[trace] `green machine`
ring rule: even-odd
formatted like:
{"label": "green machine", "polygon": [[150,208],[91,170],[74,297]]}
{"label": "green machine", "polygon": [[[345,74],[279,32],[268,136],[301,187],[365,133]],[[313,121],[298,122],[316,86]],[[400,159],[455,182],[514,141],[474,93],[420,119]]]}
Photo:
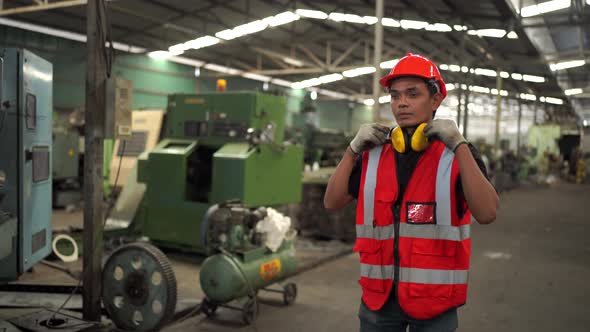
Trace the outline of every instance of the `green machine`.
{"label": "green machine", "polygon": [[[214,253],[213,243],[221,239],[222,246],[237,248],[241,245],[228,243],[236,237],[227,232],[235,232],[236,227],[220,228],[205,218],[210,207],[227,202],[234,202],[247,209],[298,202],[301,198],[301,177],[303,165],[303,146],[284,142],[284,127],[286,112],[286,102],[283,97],[251,92],[225,92],[202,94],[177,94],[169,96],[162,141],[152,151],[142,154],[138,160],[138,182],[146,184],[146,191],[133,221],[134,227],[159,246],[171,247],[207,255]],[[242,237],[253,235],[252,225],[241,224]]]}

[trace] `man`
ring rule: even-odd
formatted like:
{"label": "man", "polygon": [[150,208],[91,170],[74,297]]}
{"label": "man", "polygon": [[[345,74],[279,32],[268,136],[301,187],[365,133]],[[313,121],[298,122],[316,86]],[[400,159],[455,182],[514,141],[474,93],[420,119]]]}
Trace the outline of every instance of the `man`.
{"label": "man", "polygon": [[470,247],[469,228],[472,214],[479,223],[486,224],[495,221],[499,200],[495,190],[486,177],[486,170],[477,150],[464,139],[453,121],[433,118],[437,109],[446,96],[445,84],[436,66],[429,60],[419,55],[408,54],[398,62],[391,72],[379,81],[391,94],[391,108],[398,127],[392,131],[388,127],[378,124],[364,124],[359,130],[329,181],[324,200],[326,209],[341,209],[357,197],[356,236],[354,251],[359,252],[361,267],[360,283],[363,293],[359,314],[361,331],[405,331],[408,326],[411,332],[436,331],[454,331],[458,325],[456,308],[466,302]]}

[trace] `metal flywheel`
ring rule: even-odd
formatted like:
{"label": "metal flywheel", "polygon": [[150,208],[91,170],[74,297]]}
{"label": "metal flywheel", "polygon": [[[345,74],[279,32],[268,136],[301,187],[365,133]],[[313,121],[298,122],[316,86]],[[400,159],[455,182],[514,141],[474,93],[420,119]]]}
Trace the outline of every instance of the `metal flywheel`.
{"label": "metal flywheel", "polygon": [[152,331],[159,330],[173,317],[177,299],[177,285],[175,276],[170,263],[166,256],[158,248],[146,243],[132,243],[118,248],[109,256],[103,268],[102,281],[102,300],[109,317],[118,328],[130,331]]}

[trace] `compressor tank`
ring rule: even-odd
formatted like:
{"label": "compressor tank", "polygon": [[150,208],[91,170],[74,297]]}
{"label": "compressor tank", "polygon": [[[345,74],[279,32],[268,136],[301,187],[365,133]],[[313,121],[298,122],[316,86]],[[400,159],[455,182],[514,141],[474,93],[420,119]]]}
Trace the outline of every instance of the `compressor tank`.
{"label": "compressor tank", "polygon": [[232,300],[250,295],[257,290],[292,276],[296,271],[296,259],[293,241],[285,240],[279,249],[273,253],[264,247],[254,249],[240,253],[221,253],[209,257],[204,261],[200,273],[200,281],[201,287],[209,300],[218,304],[226,303]]}

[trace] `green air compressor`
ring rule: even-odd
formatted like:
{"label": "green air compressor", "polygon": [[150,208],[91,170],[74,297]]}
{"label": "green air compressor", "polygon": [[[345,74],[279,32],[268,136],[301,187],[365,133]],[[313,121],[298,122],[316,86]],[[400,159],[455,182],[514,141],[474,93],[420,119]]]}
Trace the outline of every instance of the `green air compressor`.
{"label": "green air compressor", "polygon": [[[212,206],[207,212],[204,224],[216,225],[210,229],[209,236],[203,238],[203,245],[214,247],[219,253],[208,257],[202,265],[200,272],[200,280],[201,288],[206,296],[201,305],[201,311],[210,316],[214,314],[218,306],[222,306],[242,311],[243,321],[248,324],[254,322],[257,312],[256,296],[259,290],[269,291],[283,294],[283,302],[288,305],[294,302],[297,295],[297,289],[296,284],[284,281],[296,273],[296,261],[294,243],[294,232],[287,234],[278,249],[274,252],[264,246],[265,235],[256,231],[256,224],[267,216],[265,207],[252,210],[237,204],[229,203]],[[233,300],[238,300],[242,302],[242,308],[225,305]],[[274,283],[281,283],[282,290],[266,288]]]}

